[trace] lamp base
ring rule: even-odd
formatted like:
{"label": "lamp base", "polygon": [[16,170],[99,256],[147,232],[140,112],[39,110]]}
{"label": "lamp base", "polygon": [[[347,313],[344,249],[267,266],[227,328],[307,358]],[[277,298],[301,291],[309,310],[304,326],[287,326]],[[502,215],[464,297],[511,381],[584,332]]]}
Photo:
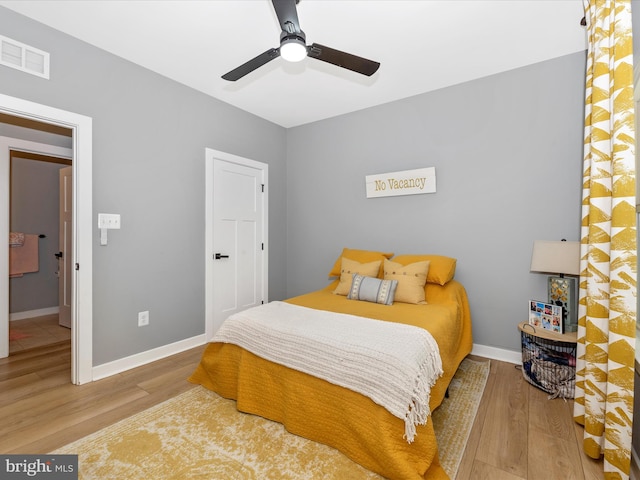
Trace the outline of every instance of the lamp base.
{"label": "lamp base", "polygon": [[563,333],[573,332],[577,331],[578,322],[577,315],[577,283],[575,278],[568,277],[550,276],[548,279],[548,302],[554,305],[563,307]]}

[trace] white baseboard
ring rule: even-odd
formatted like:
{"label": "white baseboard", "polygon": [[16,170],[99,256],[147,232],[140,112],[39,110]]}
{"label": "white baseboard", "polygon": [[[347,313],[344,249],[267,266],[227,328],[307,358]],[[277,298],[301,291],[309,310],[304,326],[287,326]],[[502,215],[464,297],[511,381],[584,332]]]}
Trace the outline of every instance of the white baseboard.
{"label": "white baseboard", "polygon": [[[93,381],[108,377],[167,357],[198,346],[202,345],[206,343],[206,336],[204,334],[193,337],[117,360],[93,367],[92,374]],[[516,352],[509,350],[474,344],[471,354],[483,357],[507,362],[517,364],[521,364],[521,352]]]}
{"label": "white baseboard", "polygon": [[206,340],[205,334],[196,336],[170,344],[100,365],[93,367],[92,372],[92,381],[94,381],[114,375],[167,357],[198,346],[205,344]]}
{"label": "white baseboard", "polygon": [[471,354],[515,364],[522,364],[522,356],[521,351],[514,351],[493,347],[476,344],[474,343]]}
{"label": "white baseboard", "polygon": [[20,312],[10,313],[9,316],[9,320],[12,321],[48,315],[57,314],[59,313],[59,306],[40,309]]}

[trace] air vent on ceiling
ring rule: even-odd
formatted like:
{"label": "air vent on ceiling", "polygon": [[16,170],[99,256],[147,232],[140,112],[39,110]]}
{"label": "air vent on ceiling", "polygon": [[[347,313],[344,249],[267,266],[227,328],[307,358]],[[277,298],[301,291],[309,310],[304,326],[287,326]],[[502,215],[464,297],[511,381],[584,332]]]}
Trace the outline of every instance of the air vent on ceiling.
{"label": "air vent on ceiling", "polygon": [[44,78],[49,79],[49,63],[50,57],[49,53],[0,35],[0,64],[9,67]]}

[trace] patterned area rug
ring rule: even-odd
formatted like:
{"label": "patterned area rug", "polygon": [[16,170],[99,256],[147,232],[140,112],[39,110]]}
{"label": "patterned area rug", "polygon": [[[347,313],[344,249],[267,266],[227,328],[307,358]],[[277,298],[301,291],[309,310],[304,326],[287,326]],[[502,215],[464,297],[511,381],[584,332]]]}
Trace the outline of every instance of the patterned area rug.
{"label": "patterned area rug", "polygon": [[465,358],[449,385],[449,398],[445,398],[440,407],[433,413],[432,417],[438,443],[440,460],[442,466],[452,480],[455,479],[476,415],[486,384],[490,369],[490,361],[477,362]]}
{"label": "patterned area rug", "polygon": [[[237,412],[234,401],[224,399],[202,387],[198,386],[174,398],[63,447],[54,453],[79,454],[79,478],[100,480],[119,479],[216,479],[235,480],[258,479],[382,479],[379,475],[369,472],[330,447],[290,434],[280,424],[258,417]],[[436,411],[433,418],[439,445],[441,465],[454,480],[476,414],[489,371],[489,363],[464,360],[451,383],[450,395]]]}

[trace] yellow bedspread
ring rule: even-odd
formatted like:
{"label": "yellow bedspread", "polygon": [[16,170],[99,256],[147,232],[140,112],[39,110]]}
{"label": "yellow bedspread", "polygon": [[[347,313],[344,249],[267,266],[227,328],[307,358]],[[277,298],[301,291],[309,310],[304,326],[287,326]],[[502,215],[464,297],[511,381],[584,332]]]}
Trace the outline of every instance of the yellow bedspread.
{"label": "yellow bedspread", "polygon": [[[199,365],[189,380],[214,390],[223,397],[237,399],[237,410],[259,415],[283,424],[290,432],[334,447],[359,464],[390,479],[418,479],[449,480],[438,461],[436,440],[431,420],[425,426],[418,426],[415,441],[409,445],[403,437],[404,421],[395,417],[365,396],[314,377],[262,359],[232,344],[215,343],[208,346]],[[291,303],[326,310],[409,324],[427,329],[437,341],[442,359],[444,374],[432,389],[430,404],[432,411],[441,403],[448,385],[463,358],[470,352],[472,347],[471,322],[467,296],[461,284],[453,280],[442,286],[427,283],[427,305],[412,305],[397,302],[390,306],[351,300],[332,293],[335,283],[324,289],[287,300]]]}

